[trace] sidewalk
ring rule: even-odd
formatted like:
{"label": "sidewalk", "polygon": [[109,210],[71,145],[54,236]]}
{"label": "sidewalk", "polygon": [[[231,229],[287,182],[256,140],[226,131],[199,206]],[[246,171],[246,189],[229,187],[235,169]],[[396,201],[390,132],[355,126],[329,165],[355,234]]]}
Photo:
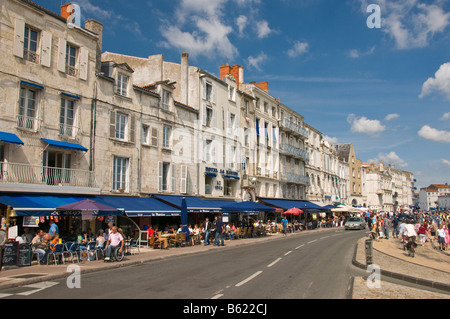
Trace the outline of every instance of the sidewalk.
{"label": "sidewalk", "polygon": [[[379,239],[379,241],[373,241],[373,260],[374,264],[380,267],[382,277],[384,276],[439,289],[443,293],[434,293],[419,289],[408,288],[402,285],[396,285],[385,282],[381,278],[381,289],[368,289],[366,280],[362,278],[355,278],[353,295],[353,299],[450,299],[450,255],[446,252],[442,252],[435,248],[436,243],[427,242],[423,247],[419,245],[416,249],[414,258],[408,256],[408,252],[403,250],[403,246],[399,239],[389,238],[391,239]],[[365,244],[367,237],[358,241],[353,262],[354,265],[362,269],[367,269],[366,264],[366,259]],[[368,271],[367,276],[370,275]]]}
{"label": "sidewalk", "polygon": [[[388,296],[389,286],[383,282],[383,289],[368,289],[365,281],[361,278],[356,278],[353,287],[353,298],[357,299],[374,298],[391,298],[395,299],[402,298],[410,299],[417,295],[423,298],[450,298],[450,257],[448,253],[433,249],[430,243],[427,243],[428,247],[418,247],[414,258],[408,256],[403,250],[399,239],[383,239],[373,242],[374,252],[374,263],[380,266],[382,275],[417,283],[441,289],[443,294],[429,295],[421,290],[417,292],[411,291],[409,295],[404,296],[406,290],[399,287],[393,288],[392,297]],[[278,233],[263,237],[234,240],[227,240],[224,247],[206,246],[200,245],[166,249],[156,249],[141,247],[139,254],[127,255],[122,262],[85,261],[74,264],[79,266],[81,273],[86,273],[109,269],[141,264],[167,258],[173,258],[179,256],[204,252],[217,249],[231,249],[238,246],[247,245],[269,240],[281,240],[285,237]],[[44,281],[48,281],[65,278],[71,275],[67,271],[72,262],[68,261],[65,265],[37,265],[35,260],[31,267],[12,267],[0,270],[0,290]],[[352,264],[365,270],[365,241],[368,237],[358,240]],[[312,232],[324,232],[337,229],[335,228],[323,228],[290,234],[287,236],[299,236]],[[402,290],[402,295],[397,291]]]}

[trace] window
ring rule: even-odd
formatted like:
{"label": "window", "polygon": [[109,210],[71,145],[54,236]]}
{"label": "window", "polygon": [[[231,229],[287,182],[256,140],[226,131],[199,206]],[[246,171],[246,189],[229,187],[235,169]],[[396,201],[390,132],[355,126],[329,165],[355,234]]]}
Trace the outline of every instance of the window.
{"label": "window", "polygon": [[229,119],[228,123],[229,135],[233,135],[237,132],[234,132],[235,126],[235,115],[231,113],[229,113]]}
{"label": "window", "polygon": [[118,78],[116,90],[116,93],[123,96],[127,96],[127,90],[129,77],[125,75],[122,74],[118,74]]}
{"label": "window", "polygon": [[118,157],[114,156],[113,169],[113,191],[126,191],[128,188],[128,172],[129,160],[128,158]]}
{"label": "window", "polygon": [[164,125],[163,128],[163,136],[162,147],[165,148],[170,148],[171,146],[171,136],[172,128],[169,126]]}
{"label": "window", "polygon": [[128,116],[125,114],[124,114],[117,112],[116,115],[116,133],[115,137],[120,140],[126,140],[127,138],[127,128]]}
{"label": "window", "polygon": [[206,81],[205,88],[205,94],[206,98],[204,98],[208,101],[212,101],[213,87],[211,83],[207,82]]}
{"label": "window", "polygon": [[169,111],[170,107],[169,109],[170,103],[169,105],[170,99],[170,92],[163,90],[162,93],[162,109],[168,111]]}
{"label": "window", "polygon": [[244,128],[244,146],[249,146],[249,130],[248,128]]}
{"label": "window", "polygon": [[37,91],[27,87],[21,87],[20,89],[19,110],[17,126],[23,128],[33,130],[38,130],[37,123]]}
{"label": "window", "polygon": [[244,115],[247,116],[248,114],[249,104],[248,100],[245,100],[244,103]]}
{"label": "window", "polygon": [[63,98],[62,97],[61,102],[60,118],[59,129],[59,134],[62,135],[70,137],[75,137],[76,135],[76,131],[74,127],[75,107],[75,101]]}
{"label": "window", "polygon": [[67,44],[66,47],[66,56],[65,60],[66,66],[66,73],[72,76],[76,76],[77,75],[76,64],[77,52],[77,48],[71,45],[72,44]]}
{"label": "window", "polygon": [[24,47],[23,56],[26,60],[37,63],[38,61],[38,56],[37,52],[38,48],[38,32],[26,26],[25,28],[24,37]]}
{"label": "window", "polygon": [[68,153],[57,151],[43,151],[43,172],[42,176],[46,184],[50,185],[69,184],[71,179],[71,174],[70,170],[71,164],[71,155]]}
{"label": "window", "polygon": [[228,98],[233,101],[235,101],[235,97],[236,89],[234,87],[230,86],[229,87],[229,96]]}
{"label": "window", "polygon": [[175,192],[175,165],[167,162],[159,162],[159,191],[162,192],[166,192],[168,191]]}
{"label": "window", "polygon": [[150,138],[149,133],[150,135],[150,127],[147,125],[143,125],[142,128],[142,144],[147,145],[149,145]]}
{"label": "window", "polygon": [[205,126],[210,127],[212,127],[214,123],[213,118],[214,113],[212,108],[210,107],[206,107],[206,121]]}

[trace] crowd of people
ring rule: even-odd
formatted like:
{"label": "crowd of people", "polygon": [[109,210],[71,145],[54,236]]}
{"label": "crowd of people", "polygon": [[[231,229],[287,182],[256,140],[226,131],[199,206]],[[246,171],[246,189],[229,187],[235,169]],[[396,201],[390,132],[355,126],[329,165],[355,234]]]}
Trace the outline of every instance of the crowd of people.
{"label": "crowd of people", "polygon": [[445,251],[449,250],[450,238],[450,214],[442,212],[436,212],[412,211],[410,212],[397,213],[387,212],[368,212],[366,216],[366,221],[371,231],[372,238],[376,240],[393,238],[401,238],[403,241],[405,237],[413,237],[418,240],[419,245],[424,246],[427,241],[433,242],[437,242],[440,250]]}

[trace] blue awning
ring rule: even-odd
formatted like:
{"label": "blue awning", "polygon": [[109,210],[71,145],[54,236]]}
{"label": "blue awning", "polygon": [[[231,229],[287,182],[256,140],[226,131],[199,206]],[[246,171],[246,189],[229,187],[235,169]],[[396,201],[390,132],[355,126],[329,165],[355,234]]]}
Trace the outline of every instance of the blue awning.
{"label": "blue awning", "polygon": [[48,144],[48,146],[57,148],[66,149],[72,150],[81,151],[87,152],[89,150],[79,144],[70,143],[66,142],[59,141],[47,139],[42,138],[42,140]]}
{"label": "blue awning", "polygon": [[151,197],[146,198],[140,197],[109,196],[97,196],[92,199],[98,202],[102,203],[106,205],[114,207],[124,212],[127,216],[132,217],[138,217],[147,216],[151,217],[162,216],[180,216],[181,211],[180,210]]}
{"label": "blue awning", "polygon": [[13,144],[24,145],[23,141],[16,135],[12,133],[4,132],[0,132],[0,142],[9,143]]}
{"label": "blue awning", "polygon": [[223,175],[224,180],[225,179],[229,179],[240,180],[239,176],[231,175],[225,175],[227,174]]}
{"label": "blue awning", "polygon": [[38,217],[43,216],[57,216],[60,214],[56,211],[56,207],[67,204],[73,203],[87,198],[86,197],[69,195],[55,195],[23,194],[2,194],[0,197],[0,203],[4,205],[9,206],[14,209],[14,210],[18,216],[34,216]]}
{"label": "blue awning", "polygon": [[209,172],[205,172],[205,175],[211,177],[215,177],[218,175],[215,173]]}
{"label": "blue awning", "polygon": [[273,199],[261,198],[260,201],[267,204],[285,209],[296,208],[298,208],[302,210],[315,211],[326,210],[320,206],[315,204],[308,201],[291,200]]}
{"label": "blue awning", "polygon": [[249,201],[242,201],[244,202],[239,202],[229,203],[222,206],[222,210],[228,212],[241,212],[249,214],[257,214],[260,212],[275,212],[275,208],[270,207],[266,205],[260,203]]}
{"label": "blue awning", "polygon": [[163,195],[154,195],[153,197],[165,203],[173,206],[181,210],[181,204],[183,196],[186,198],[187,206],[188,213],[218,213],[222,211],[221,207],[213,201],[205,200],[192,196],[185,196]]}

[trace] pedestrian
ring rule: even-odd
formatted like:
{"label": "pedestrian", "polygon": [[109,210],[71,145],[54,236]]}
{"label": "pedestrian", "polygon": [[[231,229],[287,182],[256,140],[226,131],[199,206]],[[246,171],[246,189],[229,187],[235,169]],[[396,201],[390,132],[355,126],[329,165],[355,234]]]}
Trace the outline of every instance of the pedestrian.
{"label": "pedestrian", "polygon": [[205,246],[210,244],[209,238],[210,236],[211,231],[213,226],[211,222],[210,222],[208,217],[206,217],[205,220],[204,228],[203,228],[205,236],[204,239],[204,244]]}
{"label": "pedestrian", "polygon": [[441,251],[443,251],[445,248],[445,231],[443,227],[443,224],[441,223],[438,228],[437,231],[438,239],[438,243]]}
{"label": "pedestrian", "polygon": [[424,221],[420,226],[418,231],[419,239],[421,243],[422,246],[424,246],[426,241],[426,229]]}
{"label": "pedestrian", "polygon": [[59,236],[59,228],[58,226],[53,219],[50,219],[49,224],[50,224],[50,228],[48,233],[52,236],[53,239],[57,233]]}
{"label": "pedestrian", "polygon": [[214,245],[217,246],[225,246],[224,243],[225,226],[221,218],[216,217],[215,228],[215,240]]}
{"label": "pedestrian", "polygon": [[385,215],[383,223],[384,229],[385,238],[388,239],[389,239],[389,222],[390,222],[388,217],[386,216]]}
{"label": "pedestrian", "polygon": [[448,225],[447,223],[444,227],[445,231],[445,250],[448,250],[448,246],[450,242],[450,230],[448,226]]}
{"label": "pedestrian", "polygon": [[284,236],[287,236],[287,229],[288,221],[285,216],[284,218],[283,216],[282,222],[281,220],[282,225],[282,229]]}

